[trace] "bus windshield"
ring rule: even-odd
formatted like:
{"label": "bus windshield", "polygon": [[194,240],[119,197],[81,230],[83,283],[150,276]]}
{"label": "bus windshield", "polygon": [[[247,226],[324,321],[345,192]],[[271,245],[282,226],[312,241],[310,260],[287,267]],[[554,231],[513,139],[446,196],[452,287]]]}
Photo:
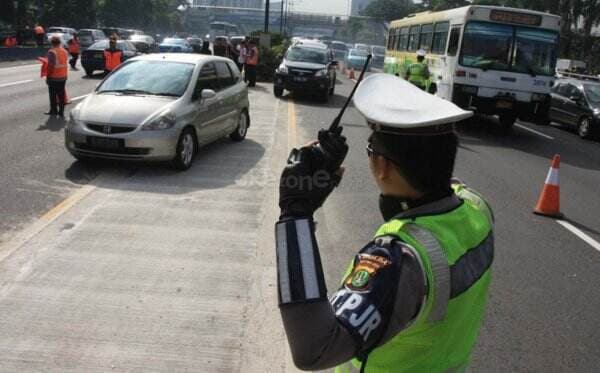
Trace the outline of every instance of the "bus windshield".
{"label": "bus windshield", "polygon": [[465,26],[460,62],[462,66],[480,68],[484,70],[500,70],[531,74],[532,76],[539,75],[553,75],[558,37],[558,33],[552,31],[494,23],[482,22],[470,22]]}

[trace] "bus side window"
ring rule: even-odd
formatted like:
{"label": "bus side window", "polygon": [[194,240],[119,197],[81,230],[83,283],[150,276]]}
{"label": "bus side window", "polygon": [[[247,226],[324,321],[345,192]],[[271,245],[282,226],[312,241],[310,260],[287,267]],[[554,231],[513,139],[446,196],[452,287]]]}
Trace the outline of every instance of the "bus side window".
{"label": "bus side window", "polygon": [[443,22],[439,23],[436,23],[434,27],[434,31],[432,47],[432,53],[437,54],[444,54],[446,49],[446,45],[448,38],[449,22]]}
{"label": "bus side window", "polygon": [[395,34],[396,30],[395,28],[391,28],[389,31],[388,38],[388,50],[392,50],[394,49],[395,39]]}
{"label": "bus side window", "polygon": [[419,43],[419,42],[420,25],[412,26],[411,25],[410,29],[408,45],[408,51],[416,51],[419,44]]}
{"label": "bus side window", "polygon": [[422,25],[421,29],[420,38],[419,48],[417,49],[422,49],[428,52],[431,50],[431,47],[433,35],[433,24],[424,24],[426,25]]}
{"label": "bus side window", "polygon": [[456,56],[458,49],[460,38],[460,27],[455,27],[451,29],[448,45],[447,55],[450,56]]}
{"label": "bus side window", "polygon": [[409,29],[408,27],[404,27],[400,29],[400,34],[397,49],[401,51],[403,51],[407,50],[407,45],[409,37]]}

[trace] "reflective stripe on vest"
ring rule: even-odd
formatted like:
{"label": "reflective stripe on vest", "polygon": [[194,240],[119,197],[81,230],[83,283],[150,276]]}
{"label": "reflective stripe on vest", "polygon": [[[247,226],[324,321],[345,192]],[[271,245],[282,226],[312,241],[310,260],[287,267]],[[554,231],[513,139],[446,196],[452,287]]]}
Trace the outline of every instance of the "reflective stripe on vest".
{"label": "reflective stripe on vest", "polygon": [[429,314],[428,321],[433,322],[440,321],[445,317],[448,304],[450,297],[451,282],[450,270],[447,258],[445,253],[438,241],[430,231],[415,224],[408,224],[406,227],[407,232],[423,245],[427,251],[433,274],[433,279],[434,283],[432,284],[434,297],[432,300],[433,304],[432,308]]}
{"label": "reflective stripe on vest", "polygon": [[121,63],[122,52],[120,50],[116,51],[112,51],[105,50],[104,52],[105,64],[105,70],[112,71],[118,67]]}
{"label": "reflective stripe on vest", "polygon": [[48,69],[48,73],[47,77],[50,79],[66,79],[68,72],[68,55],[66,50],[61,47],[56,48],[49,49],[49,54],[54,54],[55,65],[49,64]]}

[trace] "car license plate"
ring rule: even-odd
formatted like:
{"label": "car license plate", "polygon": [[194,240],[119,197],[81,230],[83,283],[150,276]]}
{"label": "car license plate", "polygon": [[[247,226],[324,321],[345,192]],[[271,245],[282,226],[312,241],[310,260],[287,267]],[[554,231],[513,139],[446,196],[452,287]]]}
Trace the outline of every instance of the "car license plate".
{"label": "car license plate", "polygon": [[496,108],[501,109],[512,109],[513,107],[513,102],[505,100],[498,100],[496,103]]}
{"label": "car license plate", "polygon": [[306,82],[307,80],[307,78],[305,77],[300,77],[296,76],[298,77],[294,77],[294,81],[299,82]]}
{"label": "car license plate", "polygon": [[88,145],[96,148],[108,150],[114,150],[119,149],[124,147],[124,141],[121,139],[116,139],[100,137],[87,137]]}

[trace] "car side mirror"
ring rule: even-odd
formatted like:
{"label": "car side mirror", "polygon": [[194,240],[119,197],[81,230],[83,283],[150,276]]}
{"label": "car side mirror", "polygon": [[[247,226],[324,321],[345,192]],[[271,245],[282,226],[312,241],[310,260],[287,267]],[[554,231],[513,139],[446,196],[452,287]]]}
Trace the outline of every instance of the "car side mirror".
{"label": "car side mirror", "polygon": [[201,93],[202,100],[203,99],[210,99],[215,97],[216,96],[216,92],[214,90],[208,89],[203,89]]}
{"label": "car side mirror", "polygon": [[575,96],[570,96],[569,99],[570,100],[575,102],[578,103],[581,101],[582,97],[581,96],[573,95]]}

